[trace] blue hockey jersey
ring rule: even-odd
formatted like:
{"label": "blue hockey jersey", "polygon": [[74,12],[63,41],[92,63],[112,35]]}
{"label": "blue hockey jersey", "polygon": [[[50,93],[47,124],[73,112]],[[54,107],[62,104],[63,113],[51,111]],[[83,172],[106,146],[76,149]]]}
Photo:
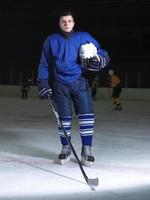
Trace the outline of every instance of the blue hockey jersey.
{"label": "blue hockey jersey", "polygon": [[[55,79],[61,83],[69,85],[80,77],[83,72],[84,74],[84,68],[79,61],[79,50],[81,45],[88,43],[92,43],[96,46],[98,54],[102,57],[105,57],[106,61],[106,67],[109,61],[109,57],[107,52],[101,49],[99,42],[96,41],[89,33],[85,32],[74,32],[70,38],[68,38],[64,37],[61,33],[58,33],[48,36],[44,42],[40,61],[38,69],[38,80],[43,80],[53,78],[52,75],[52,71],[55,66],[55,71],[57,72],[57,76],[55,76]],[[55,60],[55,64],[54,66],[54,62]]]}

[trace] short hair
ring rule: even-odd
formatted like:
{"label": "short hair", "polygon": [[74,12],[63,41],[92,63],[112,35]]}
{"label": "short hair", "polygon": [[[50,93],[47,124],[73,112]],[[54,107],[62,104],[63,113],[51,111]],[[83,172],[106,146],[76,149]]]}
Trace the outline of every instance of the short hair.
{"label": "short hair", "polygon": [[62,10],[58,16],[58,19],[59,21],[62,16],[66,16],[71,15],[73,18],[74,19],[72,12],[69,10],[63,10],[63,12]]}

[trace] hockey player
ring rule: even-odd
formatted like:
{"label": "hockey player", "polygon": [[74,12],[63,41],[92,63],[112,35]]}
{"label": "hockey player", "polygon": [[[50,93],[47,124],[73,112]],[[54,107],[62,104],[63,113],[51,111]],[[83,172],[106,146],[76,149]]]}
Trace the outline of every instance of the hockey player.
{"label": "hockey player", "polygon": [[91,87],[91,91],[92,97],[94,101],[96,100],[96,96],[98,88],[98,76],[96,76],[92,82]]}
{"label": "hockey player", "polygon": [[[81,163],[84,165],[89,166],[93,163],[95,159],[91,151],[95,118],[93,108],[91,95],[89,91],[87,80],[84,77],[86,70],[98,71],[103,68],[107,66],[109,59],[108,53],[100,48],[100,44],[87,32],[75,32],[73,29],[75,24],[73,15],[69,10],[60,14],[58,22],[60,30],[56,33],[48,36],[44,42],[40,61],[38,69],[38,80],[39,96],[46,99],[48,94],[56,105],[57,110],[59,117],[70,140],[71,140],[71,132],[72,110],[72,103],[73,103],[79,126],[80,134],[82,143],[81,154]],[[61,163],[65,163],[70,159],[71,149],[66,139],[59,123],[58,124],[58,132],[60,136],[60,140],[62,145],[62,150],[58,157]]]}
{"label": "hockey player", "polygon": [[120,78],[115,74],[114,73],[114,72],[111,68],[108,72],[109,76],[109,79],[108,83],[109,85],[112,89],[112,99],[114,107],[113,110],[119,111],[122,110],[122,107],[120,99],[120,95],[122,91],[122,88]]}

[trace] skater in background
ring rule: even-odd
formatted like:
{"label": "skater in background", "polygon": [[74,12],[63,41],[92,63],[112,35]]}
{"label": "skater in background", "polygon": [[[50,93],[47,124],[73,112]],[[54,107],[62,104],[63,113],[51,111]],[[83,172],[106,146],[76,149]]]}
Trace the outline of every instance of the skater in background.
{"label": "skater in background", "polygon": [[122,91],[122,88],[120,79],[118,75],[117,76],[111,68],[108,72],[108,76],[109,75],[107,82],[108,80],[108,84],[111,89],[112,87],[112,95],[111,95],[114,107],[113,110],[120,110],[118,111],[122,110],[122,105],[120,99],[120,95]]}
{"label": "skater in background", "polygon": [[26,81],[23,81],[21,85],[21,95],[22,99],[27,99],[28,97],[28,85]]}
{"label": "skater in background", "polygon": [[27,79],[27,83],[28,91],[29,91],[32,84],[32,80],[29,78]]}
{"label": "skater in background", "polygon": [[[73,103],[78,122],[80,133],[82,145],[81,152],[81,163],[84,165],[89,166],[93,163],[95,159],[93,155],[91,150],[92,146],[94,127],[94,123],[95,119],[91,95],[89,90],[88,83],[85,77],[85,71],[98,71],[107,66],[109,61],[109,57],[107,52],[101,49],[100,45],[89,33],[85,32],[76,32],[73,30],[75,23],[73,15],[69,10],[65,12],[61,13],[58,19],[59,31],[55,34],[48,36],[44,42],[40,61],[38,69],[38,84],[39,96],[43,99],[49,96],[55,104],[59,117],[70,140],[71,140],[71,133],[72,109],[72,103]],[[71,149],[66,139],[63,131],[59,123],[58,125],[58,131],[62,147],[61,153],[59,154],[58,158],[61,164],[67,162],[70,158],[71,153]]]}
{"label": "skater in background", "polygon": [[21,95],[22,99],[28,99],[28,93],[30,89],[32,82],[32,80],[30,79],[26,79],[28,80],[24,80],[21,85]]}
{"label": "skater in background", "polygon": [[96,96],[98,88],[98,76],[96,76],[93,81],[91,85],[91,94],[94,101],[96,100]]}

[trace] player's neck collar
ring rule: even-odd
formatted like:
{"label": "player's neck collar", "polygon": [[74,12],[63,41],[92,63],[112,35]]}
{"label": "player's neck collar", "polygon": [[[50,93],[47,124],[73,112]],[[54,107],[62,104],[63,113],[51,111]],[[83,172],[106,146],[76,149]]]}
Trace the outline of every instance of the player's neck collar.
{"label": "player's neck collar", "polygon": [[70,39],[72,36],[74,32],[73,30],[70,32],[68,32],[60,31],[60,34],[64,36],[66,39]]}

